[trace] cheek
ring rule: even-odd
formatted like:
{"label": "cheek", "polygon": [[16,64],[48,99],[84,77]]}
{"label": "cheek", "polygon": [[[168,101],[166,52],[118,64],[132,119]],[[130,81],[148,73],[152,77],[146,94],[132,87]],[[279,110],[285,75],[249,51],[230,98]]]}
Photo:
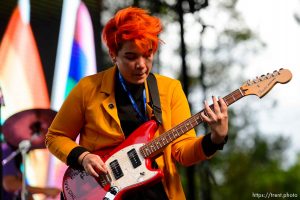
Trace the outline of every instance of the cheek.
{"label": "cheek", "polygon": [[150,71],[152,69],[153,63],[152,61],[147,61],[146,64],[147,67]]}
{"label": "cheek", "polygon": [[133,62],[127,61],[122,61],[119,63],[120,67],[121,68],[127,71],[129,70],[133,70],[135,66]]}

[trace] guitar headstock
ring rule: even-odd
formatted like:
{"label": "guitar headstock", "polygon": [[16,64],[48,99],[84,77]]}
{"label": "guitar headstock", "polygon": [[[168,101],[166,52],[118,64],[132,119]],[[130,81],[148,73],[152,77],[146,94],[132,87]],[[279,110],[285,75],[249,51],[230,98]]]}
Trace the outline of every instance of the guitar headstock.
{"label": "guitar headstock", "polygon": [[247,94],[248,95],[255,95],[261,98],[269,92],[277,82],[278,83],[284,84],[290,81],[292,77],[292,73],[287,69],[282,69],[282,67],[279,71],[275,70],[272,74],[269,73],[265,75],[262,75],[253,80],[249,80],[240,87],[240,89],[246,97]]}

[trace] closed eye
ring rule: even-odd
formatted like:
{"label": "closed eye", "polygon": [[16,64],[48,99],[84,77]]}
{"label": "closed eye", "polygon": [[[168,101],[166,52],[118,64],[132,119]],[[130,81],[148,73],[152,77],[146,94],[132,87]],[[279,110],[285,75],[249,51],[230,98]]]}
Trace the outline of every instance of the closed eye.
{"label": "closed eye", "polygon": [[126,59],[130,60],[134,60],[139,56],[137,54],[133,53],[126,53],[125,56]]}

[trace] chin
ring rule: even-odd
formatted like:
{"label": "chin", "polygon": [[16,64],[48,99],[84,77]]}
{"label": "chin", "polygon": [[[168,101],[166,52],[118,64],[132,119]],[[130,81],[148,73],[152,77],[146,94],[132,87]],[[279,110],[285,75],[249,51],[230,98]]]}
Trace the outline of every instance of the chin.
{"label": "chin", "polygon": [[134,80],[133,83],[136,84],[142,84],[146,81],[147,77],[146,75],[141,77],[136,77],[132,80]]}
{"label": "chin", "polygon": [[134,80],[134,84],[145,84],[143,83],[147,80],[145,79],[140,79],[135,81]]}

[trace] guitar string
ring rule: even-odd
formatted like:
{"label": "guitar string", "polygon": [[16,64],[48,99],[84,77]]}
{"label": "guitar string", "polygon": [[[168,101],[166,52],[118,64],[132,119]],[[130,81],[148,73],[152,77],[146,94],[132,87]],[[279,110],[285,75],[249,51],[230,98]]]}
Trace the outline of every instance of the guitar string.
{"label": "guitar string", "polygon": [[[156,152],[154,151],[160,150],[160,149],[168,144],[174,140],[168,141],[168,140],[166,136],[171,135],[175,136],[174,139],[176,139],[202,122],[203,122],[202,118],[200,114],[200,113],[204,111],[204,109],[185,121],[176,126],[170,130],[164,133],[160,136],[147,143],[147,144],[141,147],[141,150],[143,154],[143,156],[147,157],[147,155],[144,155],[145,153],[144,149],[147,149],[151,151],[148,156],[154,153]],[[243,97],[243,95],[239,89],[238,89],[223,98],[225,102],[229,105],[233,103]],[[161,144],[162,139],[167,141],[167,144],[160,145],[160,147],[157,145]],[[201,120],[199,123],[198,121],[200,116]],[[193,123],[197,123],[194,126]],[[176,132],[176,135],[174,135],[174,132]],[[234,101],[229,101],[232,99]],[[212,106],[214,105],[210,105],[210,107]],[[153,148],[154,146],[154,150],[153,152]],[[189,125],[192,124],[192,126]]]}

